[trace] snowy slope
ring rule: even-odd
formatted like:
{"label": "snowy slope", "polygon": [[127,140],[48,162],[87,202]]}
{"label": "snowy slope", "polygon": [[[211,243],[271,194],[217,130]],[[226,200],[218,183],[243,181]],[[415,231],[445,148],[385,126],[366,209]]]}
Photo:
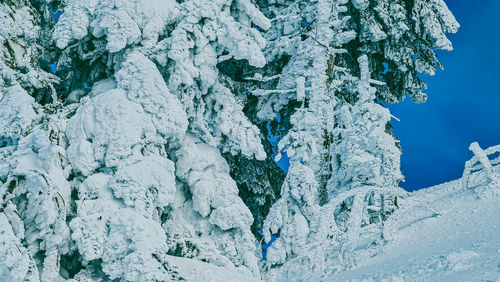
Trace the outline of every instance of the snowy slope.
{"label": "snowy slope", "polygon": [[384,246],[379,254],[373,257],[359,260],[355,268],[349,271],[340,273],[328,279],[317,277],[313,280],[340,281],[500,281],[500,187],[489,187],[485,184],[465,190],[461,189],[461,181],[457,180],[432,187],[415,192],[412,198],[420,200],[436,210],[440,215],[435,216],[427,209],[417,206],[400,215],[398,222],[398,230],[393,241]]}
{"label": "snowy slope", "polygon": [[239,282],[244,281],[253,282],[262,281],[257,279],[250,274],[241,272],[235,268],[221,267],[211,264],[181,257],[167,256],[166,260],[170,267],[175,268],[182,278],[181,280],[190,281],[196,281],[217,282],[221,281],[234,282]]}

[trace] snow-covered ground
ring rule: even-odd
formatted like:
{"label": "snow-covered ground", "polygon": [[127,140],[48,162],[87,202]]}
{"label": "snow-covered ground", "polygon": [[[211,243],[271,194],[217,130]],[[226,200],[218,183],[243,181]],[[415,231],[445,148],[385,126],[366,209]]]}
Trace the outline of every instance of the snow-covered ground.
{"label": "snow-covered ground", "polygon": [[[460,179],[414,192],[406,203],[421,203],[405,210],[403,203],[401,210],[396,214],[398,231],[394,235],[394,239],[382,247],[373,255],[374,251],[367,252],[361,247],[357,251],[357,262],[353,269],[326,278],[322,273],[310,273],[308,281],[496,281],[500,281],[500,187],[494,187],[485,183],[463,190]],[[193,275],[185,278],[191,281],[255,281],[250,277],[236,271],[186,259],[173,257],[169,263],[174,265],[183,273],[190,273]],[[483,175],[475,174],[473,180],[484,180]]]}
{"label": "snow-covered ground", "polygon": [[254,282],[261,281],[248,274],[243,273],[234,268],[221,267],[211,264],[181,257],[167,256],[167,260],[168,264],[182,274],[182,279],[186,281],[195,281],[218,282],[224,281],[231,282]]}
{"label": "snow-covered ground", "polygon": [[500,187],[487,187],[483,184],[466,190],[461,189],[461,181],[457,180],[414,192],[412,198],[421,201],[437,211],[439,215],[434,217],[431,211],[421,206],[416,206],[401,214],[398,221],[398,228],[393,241],[384,246],[379,254],[370,258],[359,259],[355,268],[328,278],[319,280],[334,281],[500,281]]}

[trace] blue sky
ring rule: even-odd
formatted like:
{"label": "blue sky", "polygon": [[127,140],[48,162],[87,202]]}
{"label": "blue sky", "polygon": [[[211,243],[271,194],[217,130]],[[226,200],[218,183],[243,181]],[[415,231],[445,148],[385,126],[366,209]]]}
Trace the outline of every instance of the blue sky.
{"label": "blue sky", "polygon": [[439,52],[438,55],[446,70],[437,72],[436,76],[428,78],[428,101],[423,104],[413,104],[410,99],[395,105],[390,105],[391,112],[402,121],[394,121],[395,133],[401,141],[403,149],[402,162],[402,169],[407,181],[400,185],[408,190],[423,188],[461,177],[465,161],[473,155],[468,149],[470,142],[477,141],[483,148],[500,144],[500,46],[500,22],[499,18],[500,8],[500,0],[445,0],[451,10],[461,25],[461,28],[457,34],[449,36],[454,45],[455,50],[451,52]]}

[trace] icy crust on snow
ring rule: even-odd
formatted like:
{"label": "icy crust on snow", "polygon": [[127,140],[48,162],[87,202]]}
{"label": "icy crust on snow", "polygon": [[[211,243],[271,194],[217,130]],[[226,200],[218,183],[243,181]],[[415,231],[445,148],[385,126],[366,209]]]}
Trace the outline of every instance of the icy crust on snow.
{"label": "icy crust on snow", "polygon": [[16,137],[24,135],[34,119],[37,118],[33,108],[35,100],[19,85],[15,85],[7,88],[3,88],[0,94],[0,137],[8,138],[12,137],[16,138]]}
{"label": "icy crust on snow", "polygon": [[67,47],[74,39],[79,40],[87,36],[89,27],[93,36],[98,37],[106,36],[107,42],[106,48],[111,52],[117,52],[129,45],[141,42],[145,46],[152,46],[157,42],[159,34],[161,33],[167,24],[174,21],[178,15],[178,4],[172,0],[136,0],[132,1],[124,0],[112,0],[108,1],[92,0],[88,1],[72,0],[65,8],[64,12],[57,23],[53,34],[57,47],[63,49]]}
{"label": "icy crust on snow", "polygon": [[219,267],[215,265],[207,263],[175,256],[168,256],[166,260],[170,265],[177,268],[179,273],[182,273],[182,277],[187,281],[197,281],[218,282],[222,281],[233,282],[256,282],[261,280],[250,275],[241,272],[237,269],[225,267]]}
{"label": "icy crust on snow", "polygon": [[66,134],[70,144],[68,148],[68,156],[74,168],[84,175],[88,175],[99,166],[113,167],[130,164],[138,160],[142,156],[140,152],[141,146],[145,146],[146,141],[156,144],[172,143],[168,145],[175,147],[187,129],[187,118],[178,99],[170,93],[154,64],[141,54],[137,53],[132,53],[116,74],[117,88],[109,89],[111,83],[107,82],[95,91],[106,90],[102,93],[94,92],[92,99],[86,101],[69,121]]}
{"label": "icy crust on snow", "polygon": [[[394,214],[396,218],[394,222],[396,231],[393,240],[383,247],[375,256],[366,254],[366,249],[358,248],[358,264],[350,270],[327,277],[320,278],[321,274],[311,274],[310,281],[326,280],[345,281],[452,281],[498,281],[500,277],[498,262],[500,251],[500,240],[498,239],[500,216],[498,205],[500,193],[489,193],[485,196],[478,197],[478,190],[488,189],[494,191],[500,190],[500,186],[489,186],[485,184],[465,189],[461,187],[461,180],[457,180],[417,191],[408,199],[408,202],[423,201],[440,214],[439,218],[432,215],[432,211],[420,205],[413,205]],[[479,173],[478,178],[486,178]]]}
{"label": "icy crust on snow", "polygon": [[187,134],[182,147],[177,153],[176,174],[178,178],[186,182],[192,195],[192,199],[185,199],[181,195],[185,193],[180,192],[173,210],[172,220],[167,221],[164,225],[172,245],[182,246],[191,243],[197,251],[193,253],[187,253],[186,256],[200,259],[204,259],[217,265],[230,267],[241,266],[255,274],[258,274],[257,261],[255,250],[255,240],[250,230],[253,219],[252,215],[238,195],[238,189],[234,181],[229,174],[229,168],[225,160],[217,149],[204,143],[192,134]]}
{"label": "icy crust on snow", "polygon": [[[7,160],[10,170],[6,181],[0,188],[4,210],[18,239],[24,239],[28,246],[28,251],[32,256],[40,251],[44,251],[46,255],[43,261],[36,262],[44,267],[40,271],[42,280],[49,281],[55,281],[60,278],[58,263],[60,255],[68,252],[69,229],[66,223],[66,215],[69,210],[70,196],[70,187],[66,179],[68,174],[62,169],[60,157],[62,149],[55,145],[51,144],[46,132],[40,129],[35,129],[31,134],[19,140],[14,152]],[[37,272],[36,267],[33,271]]]}

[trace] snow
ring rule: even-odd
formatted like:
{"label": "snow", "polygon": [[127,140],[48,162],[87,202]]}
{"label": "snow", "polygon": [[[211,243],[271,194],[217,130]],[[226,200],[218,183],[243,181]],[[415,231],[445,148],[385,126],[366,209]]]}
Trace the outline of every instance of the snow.
{"label": "snow", "polygon": [[[27,244],[27,248],[30,254],[35,254],[39,251],[44,250],[46,255],[42,263],[41,279],[55,281],[60,278],[58,265],[59,255],[68,251],[69,229],[66,223],[66,215],[69,210],[70,194],[70,185],[66,179],[67,175],[62,169],[60,158],[61,148],[51,143],[45,131],[40,129],[35,129],[27,136],[19,140],[15,152],[7,160],[12,169],[7,181],[8,185],[2,185],[0,192],[9,207],[6,214],[10,214],[11,224],[18,238],[23,238]],[[16,220],[22,216],[24,220]]]}
{"label": "snow", "polygon": [[[219,234],[223,237],[213,240],[212,246],[205,246],[206,242],[201,241],[199,248],[203,251],[199,254],[202,258],[208,255],[208,261],[220,265],[239,265],[251,270],[254,274],[258,273],[255,249],[255,239],[249,230],[253,220],[253,216],[238,195],[238,187],[229,174],[229,166],[216,148],[204,143],[192,134],[187,134],[182,147],[177,154],[176,175],[180,180],[185,181],[190,188],[193,200],[180,199],[176,205],[174,214],[181,213],[172,217],[172,221],[167,222],[165,226],[168,235],[174,237],[174,241],[180,242],[182,237],[195,242],[200,240],[196,238],[190,239],[195,230],[199,233],[198,237],[208,234]],[[181,229],[175,227],[183,217],[187,217],[184,225]],[[226,254],[227,258],[221,257],[219,254],[221,246]],[[184,235],[177,235],[177,231],[189,233]],[[198,214],[192,214],[191,208]],[[228,231],[223,234],[219,231]]]}
{"label": "snow", "polygon": [[126,206],[133,207],[140,213],[147,218],[152,218],[156,213],[156,209],[161,209],[167,206],[174,201],[175,191],[176,190],[175,183],[174,166],[173,162],[166,158],[161,156],[151,155],[132,165],[119,169],[113,177],[109,185],[112,190],[115,197],[123,199]]}
{"label": "snow", "polygon": [[146,143],[167,144],[173,147],[182,139],[187,128],[187,118],[178,99],[170,93],[155,65],[140,53],[131,53],[115,75],[116,83],[111,80],[106,80],[99,83],[94,87],[89,98],[85,98],[73,117],[69,120],[66,134],[69,141],[68,156],[74,168],[86,176],[100,166],[115,167],[133,163],[141,158],[140,147]]}
{"label": "snow", "polygon": [[159,33],[163,30],[165,25],[173,21],[178,14],[178,6],[176,2],[172,0],[165,1],[159,0],[140,0],[130,1],[126,0],[108,1],[99,1],[95,0],[85,1],[73,0],[65,7],[64,11],[56,25],[53,36],[56,42],[57,47],[63,49],[67,47],[73,40],[79,40],[88,35],[89,27],[92,31],[92,35],[96,37],[106,36],[107,42],[106,48],[111,52],[118,52],[128,45],[136,43],[140,43],[146,46],[152,46],[157,42]]}
{"label": "snow", "polygon": [[223,140],[219,141],[223,144],[223,151],[229,151],[233,156],[239,152],[249,158],[254,157],[258,160],[262,160],[266,159],[266,154],[260,138],[260,131],[257,126],[253,124],[243,112],[243,105],[238,102],[233,95],[230,90],[219,83],[216,83],[207,98],[207,104],[211,105],[214,113],[213,122],[214,126],[214,135]]}
{"label": "snow", "polygon": [[0,94],[0,137],[8,138],[11,137],[16,137],[25,134],[31,124],[36,117],[33,107],[35,101],[20,85],[16,85],[7,88],[3,88]]}
{"label": "snow", "polygon": [[433,47],[437,49],[441,49],[449,51],[453,50],[451,41],[446,37],[445,32],[453,33],[457,32],[460,26],[451,12],[443,0],[436,0],[428,1],[418,0],[415,4],[412,17],[414,19],[427,27],[423,32],[426,37],[433,43]]}
{"label": "snow", "polygon": [[151,124],[151,120],[140,105],[132,102],[127,99],[126,92],[121,89],[114,89],[98,95],[84,103],[78,109],[75,115],[69,120],[66,135],[69,141],[68,156],[74,168],[83,174],[87,175],[101,165],[112,166],[118,166],[122,161],[133,153],[132,146],[139,143],[146,131],[153,131]]}
{"label": "snow", "polygon": [[20,83],[23,87],[50,88],[51,84],[57,82],[58,78],[42,70],[38,64],[40,57],[41,49],[39,45],[40,41],[40,36],[42,29],[40,23],[40,16],[32,5],[27,2],[22,2],[2,1],[0,4],[0,87],[2,88],[16,85]]}
{"label": "snow", "polygon": [[365,10],[369,5],[369,1],[367,0],[351,0],[352,3],[355,8],[361,10]]}
{"label": "snow", "polygon": [[[498,203],[500,199],[500,187],[488,179],[486,171],[482,170],[473,174],[467,190],[462,188],[462,179],[410,193],[386,188],[377,188],[380,193],[397,195],[397,208],[381,226],[366,223],[362,210],[378,210],[371,206],[364,206],[363,200],[374,188],[370,186],[356,188],[336,196],[319,210],[319,219],[304,214],[304,207],[297,210],[297,206],[285,204],[295,202],[287,197],[282,197],[272,208],[266,221],[265,228],[270,228],[273,233],[284,223],[288,221],[288,225],[281,228],[280,235],[268,249],[266,263],[278,265],[266,271],[264,278],[269,281],[466,281],[499,281],[500,277],[499,261],[500,241],[498,234],[500,230],[500,219]],[[328,222],[337,222],[337,218],[329,217],[335,206],[354,196],[346,233],[337,239],[329,239],[331,235],[344,233],[342,224],[328,231]],[[302,248],[296,248],[301,241],[300,231],[310,232],[307,245]],[[295,255],[286,254],[291,246],[294,250]],[[266,243],[271,239],[264,233]],[[335,240],[339,240],[340,244],[335,248]],[[307,223],[302,218],[302,214],[306,215]],[[291,232],[298,233],[292,235],[293,241],[289,237]],[[311,268],[306,267],[308,263],[312,264]],[[500,171],[500,167],[496,166],[496,171]],[[281,224],[274,226],[268,223]]]}
{"label": "snow", "polygon": [[234,282],[239,282],[243,281],[247,282],[256,282],[261,280],[239,271],[238,269],[227,267],[220,267],[210,264],[194,260],[192,260],[180,257],[169,256],[165,259],[170,265],[178,269],[179,273],[183,274],[183,278],[187,281],[198,281],[217,282],[221,281]]}
{"label": "snow", "polygon": [[268,30],[271,26],[270,20],[264,16],[262,12],[248,0],[237,0],[237,4],[240,8],[241,10],[245,12],[256,25],[265,30]]}
{"label": "snow", "polygon": [[168,280],[169,276],[163,269],[162,264],[151,256],[156,253],[161,254],[167,251],[165,235],[159,223],[142,215],[140,210],[126,207],[122,202],[115,198],[109,184],[111,177],[104,174],[94,174],[86,179],[80,186],[79,195],[80,199],[77,203],[77,217],[70,222],[72,233],[72,239],[76,241],[76,245],[85,262],[101,258],[103,270],[112,278],[123,277],[131,281]]}
{"label": "snow", "polygon": [[236,184],[229,175],[229,168],[226,162],[215,148],[201,142],[191,135],[187,135],[184,147],[178,152],[178,160],[176,164],[176,173],[178,177],[187,181],[192,190],[193,196],[193,208],[203,216],[210,216],[210,222],[217,225],[224,230],[232,228],[240,228],[244,229],[251,225],[253,218],[250,212],[243,202],[238,196],[238,190]]}
{"label": "snow", "polygon": [[5,281],[21,281],[26,278],[30,281],[39,281],[36,271],[35,263],[27,250],[21,243],[18,237],[14,234],[6,214],[0,212],[0,242],[3,242],[0,245],[0,280]]}
{"label": "snow", "polygon": [[[397,218],[397,231],[394,235],[394,239],[382,248],[379,254],[373,257],[362,257],[351,270],[330,277],[327,279],[343,281],[399,281],[467,281],[498,281],[500,277],[500,236],[500,215],[498,203],[500,199],[498,194],[485,197],[478,197],[475,189],[462,190],[460,180],[451,182],[420,190],[414,193],[412,198],[427,203],[440,213],[439,217],[435,217],[428,211],[424,210],[419,206],[415,206],[407,210],[402,214],[396,213]],[[500,189],[497,185],[488,189]],[[310,280],[315,281],[314,274]]]}
{"label": "snow", "polygon": [[[403,7],[404,0],[263,1],[245,0],[84,0],[46,1],[31,5],[25,0],[0,5],[0,122],[0,280],[63,281],[76,274],[70,281],[108,280],[139,281],[199,280],[220,281],[286,280],[405,279],[498,279],[498,196],[498,179],[487,159],[492,147],[484,151],[477,145],[471,147],[477,156],[467,163],[466,179],[410,194],[395,186],[402,177],[399,167],[400,151],[386,124],[392,119],[389,111],[377,103],[377,97],[396,102],[402,93],[409,93],[415,101],[424,101],[423,86],[416,71],[432,74],[439,65],[433,49],[452,50],[445,33],[457,31],[459,25],[442,0],[416,0],[413,8]],[[252,186],[248,194],[242,186],[250,177],[243,166],[249,164],[252,170],[266,173],[272,161],[267,157],[260,128],[285,110],[289,114],[279,126],[286,136],[279,141],[278,151],[290,157],[291,165],[281,189],[281,198],[274,192],[280,185],[258,180],[256,186],[270,190],[258,205],[248,204],[246,197],[260,196]],[[250,227],[262,228],[266,261],[260,261],[260,245]],[[54,9],[64,11],[54,26]],[[54,75],[41,70],[40,66],[54,68]],[[245,82],[233,78],[241,75],[251,77]],[[471,174],[479,167],[478,160],[485,170]],[[270,207],[263,226],[258,226]],[[252,211],[259,217],[255,225]],[[264,15],[276,15],[272,21]]]}
{"label": "snow", "polygon": [[266,243],[271,242],[272,238],[271,233],[276,234],[280,230],[280,235],[272,245],[267,250],[267,257],[266,264],[280,264],[291,258],[302,253],[307,248],[308,238],[309,234],[319,210],[318,199],[318,185],[315,180],[313,171],[307,166],[299,163],[291,166],[281,192],[281,197],[271,208],[263,226],[263,236]]}
{"label": "snow", "polygon": [[127,55],[126,60],[121,66],[120,70],[115,75],[118,88],[124,89],[127,93],[127,98],[131,101],[142,105],[145,112],[149,114],[152,124],[156,129],[159,136],[155,138],[159,142],[165,142],[174,143],[168,145],[174,147],[178,144],[174,144],[182,140],[187,129],[188,125],[186,114],[179,99],[170,92],[162,76],[154,63],[145,56],[139,52],[133,52]]}

